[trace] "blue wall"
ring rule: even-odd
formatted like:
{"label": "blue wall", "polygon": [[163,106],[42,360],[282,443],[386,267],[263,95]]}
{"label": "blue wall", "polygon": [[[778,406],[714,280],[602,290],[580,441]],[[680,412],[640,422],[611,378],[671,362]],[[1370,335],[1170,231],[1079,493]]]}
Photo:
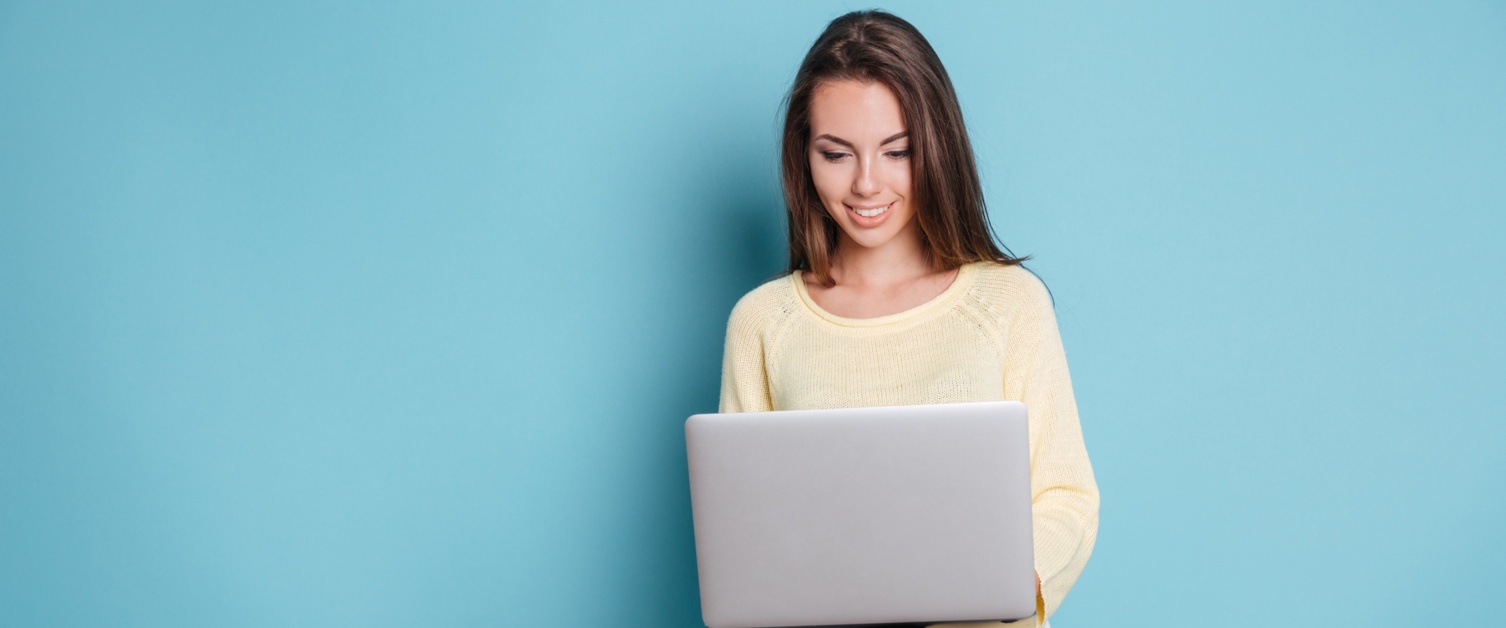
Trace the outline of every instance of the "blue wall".
{"label": "blue wall", "polygon": [[[806,46],[848,3],[515,6],[301,2],[213,8],[194,3],[8,2],[0,5],[0,625],[224,626],[699,625],[681,420],[715,407],[723,322],[735,298],[780,268],[783,236],[774,162],[779,103]],[[932,39],[961,92],[1001,235],[1052,287],[1104,501],[1099,546],[1058,625],[1258,626],[1276,614],[1320,625],[1391,625],[1443,616],[1459,626],[1498,622],[1506,576],[1506,330],[1506,5],[1497,2],[1276,4],[1214,9],[1199,3],[902,3],[887,4]]]}

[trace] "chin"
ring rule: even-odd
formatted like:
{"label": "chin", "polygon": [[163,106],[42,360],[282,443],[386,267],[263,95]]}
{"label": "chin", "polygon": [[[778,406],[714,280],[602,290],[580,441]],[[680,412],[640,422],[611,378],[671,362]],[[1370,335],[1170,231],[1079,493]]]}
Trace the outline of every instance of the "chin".
{"label": "chin", "polygon": [[882,248],[898,239],[902,230],[896,229],[885,229],[881,231],[853,229],[843,229],[847,240],[862,248],[869,249]]}
{"label": "chin", "polygon": [[867,234],[863,237],[852,237],[849,233],[849,239],[859,246],[866,249],[872,249],[881,248],[885,245],[893,241],[894,237],[877,236],[874,234]]}

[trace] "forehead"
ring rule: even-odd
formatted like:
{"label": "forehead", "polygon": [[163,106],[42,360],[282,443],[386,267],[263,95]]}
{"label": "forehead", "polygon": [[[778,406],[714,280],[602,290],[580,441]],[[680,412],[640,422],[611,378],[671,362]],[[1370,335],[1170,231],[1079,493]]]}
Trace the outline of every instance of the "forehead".
{"label": "forehead", "polygon": [[810,126],[812,135],[830,134],[854,142],[882,139],[906,130],[902,109],[896,95],[884,83],[844,80],[821,83],[812,93],[810,107]]}

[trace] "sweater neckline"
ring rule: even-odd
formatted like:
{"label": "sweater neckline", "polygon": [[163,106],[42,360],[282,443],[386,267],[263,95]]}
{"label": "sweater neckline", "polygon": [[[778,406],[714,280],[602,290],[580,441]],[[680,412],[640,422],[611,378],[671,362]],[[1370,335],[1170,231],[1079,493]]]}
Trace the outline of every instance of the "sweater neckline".
{"label": "sweater neckline", "polygon": [[931,311],[942,308],[953,300],[971,284],[977,262],[960,265],[957,275],[944,291],[927,301],[914,307],[896,313],[870,318],[852,318],[836,315],[824,309],[813,300],[807,290],[803,277],[803,271],[797,270],[791,273],[790,279],[796,292],[808,311],[817,317],[833,324],[845,327],[877,327],[896,323],[921,316]]}

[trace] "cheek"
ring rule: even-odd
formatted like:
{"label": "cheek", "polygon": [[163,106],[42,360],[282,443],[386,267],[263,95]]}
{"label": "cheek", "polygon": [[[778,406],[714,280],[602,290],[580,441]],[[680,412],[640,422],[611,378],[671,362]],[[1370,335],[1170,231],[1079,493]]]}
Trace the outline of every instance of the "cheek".
{"label": "cheek", "polygon": [[890,187],[895,193],[905,197],[909,197],[911,189],[912,176],[911,165],[908,161],[894,162],[886,173],[887,181]]}
{"label": "cheek", "polygon": [[811,167],[811,176],[818,195],[828,204],[834,199],[840,199],[845,189],[845,183],[839,168],[832,168],[832,164],[812,162]]}

